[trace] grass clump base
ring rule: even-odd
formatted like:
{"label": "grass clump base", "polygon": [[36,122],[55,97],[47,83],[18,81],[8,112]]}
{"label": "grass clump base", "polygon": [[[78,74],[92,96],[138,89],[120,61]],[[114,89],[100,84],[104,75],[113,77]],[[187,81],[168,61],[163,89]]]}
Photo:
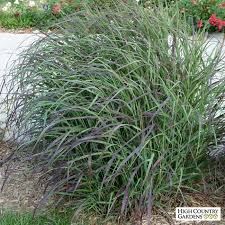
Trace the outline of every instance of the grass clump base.
{"label": "grass clump base", "polygon": [[123,4],[111,11],[103,10],[101,12],[88,10],[85,14],[79,13],[59,24],[60,34],[51,35],[33,45],[21,58],[20,64],[11,72],[12,80],[7,83],[9,92],[7,99],[8,107],[8,128],[15,131],[13,138],[18,143],[15,154],[25,154],[30,159],[35,161],[34,166],[48,171],[51,175],[47,183],[53,189],[45,194],[44,201],[55,192],[61,196],[58,200],[72,199],[77,210],[93,211],[106,215],[113,211],[124,216],[132,212],[150,214],[152,206],[163,207],[165,200],[182,196],[185,191],[194,191],[204,179],[210,158],[208,149],[223,142],[224,131],[223,110],[224,92],[225,86],[222,80],[213,85],[209,82],[218,70],[219,54],[207,60],[203,58],[206,46],[200,41],[191,41],[188,36],[189,28],[180,17],[178,11],[174,10],[172,17],[170,10],[159,6],[152,9],[145,9],[140,6],[129,4]]}

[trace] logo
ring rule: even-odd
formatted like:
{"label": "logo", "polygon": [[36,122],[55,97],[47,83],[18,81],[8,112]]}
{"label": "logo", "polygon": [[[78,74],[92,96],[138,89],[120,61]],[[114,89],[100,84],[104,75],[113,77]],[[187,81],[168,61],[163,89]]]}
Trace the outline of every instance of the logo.
{"label": "logo", "polygon": [[177,207],[176,210],[176,220],[179,221],[220,221],[221,219],[221,208],[219,207]]}

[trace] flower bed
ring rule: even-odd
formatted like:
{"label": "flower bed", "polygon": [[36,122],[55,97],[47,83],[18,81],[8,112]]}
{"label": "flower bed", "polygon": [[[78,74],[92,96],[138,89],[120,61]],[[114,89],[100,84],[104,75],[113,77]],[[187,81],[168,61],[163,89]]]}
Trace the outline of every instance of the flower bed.
{"label": "flower bed", "polygon": [[[40,29],[43,29],[47,27],[56,19],[61,17],[66,14],[75,12],[79,10],[81,6],[79,0],[21,0],[14,0],[8,1],[0,0],[0,26],[3,27],[12,29],[19,28],[36,27]],[[90,2],[89,0],[86,2]]]}
{"label": "flower bed", "polygon": [[195,25],[197,29],[200,29],[205,28],[210,31],[222,31],[225,26],[225,4],[224,0],[181,0],[179,3],[180,10],[186,17],[187,15],[188,20]]}

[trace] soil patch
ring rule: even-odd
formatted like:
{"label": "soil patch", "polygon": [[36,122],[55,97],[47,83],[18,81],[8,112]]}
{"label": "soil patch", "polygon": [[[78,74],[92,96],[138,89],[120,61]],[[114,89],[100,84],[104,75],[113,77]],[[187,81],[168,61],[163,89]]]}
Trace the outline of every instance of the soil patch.
{"label": "soil patch", "polygon": [[[0,207],[6,209],[10,209],[14,211],[30,211],[34,209],[37,205],[38,201],[42,196],[43,191],[44,187],[42,189],[41,185],[37,185],[39,179],[42,173],[29,173],[28,167],[26,163],[22,162],[18,159],[14,159],[16,160],[12,160],[10,164],[4,164],[0,169],[0,189],[1,187],[0,196]],[[4,143],[0,141],[0,159],[3,160],[10,154],[10,148]]]}

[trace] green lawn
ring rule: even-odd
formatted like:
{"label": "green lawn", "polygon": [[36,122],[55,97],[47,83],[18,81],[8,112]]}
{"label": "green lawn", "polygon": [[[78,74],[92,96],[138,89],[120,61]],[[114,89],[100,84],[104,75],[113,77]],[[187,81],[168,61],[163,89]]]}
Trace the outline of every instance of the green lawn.
{"label": "green lawn", "polygon": [[26,213],[22,214],[10,212],[6,212],[2,214],[0,212],[0,225],[97,225],[116,225],[116,223],[109,222],[101,218],[98,218],[93,216],[89,216],[83,217],[84,216],[79,217],[79,220],[75,219],[72,219],[73,217],[71,213],[63,213],[65,214],[59,213],[51,213],[47,215],[43,215],[35,216],[33,219],[32,213]]}
{"label": "green lawn", "polygon": [[71,224],[70,221],[70,217],[68,216],[63,215],[58,215],[54,214],[50,216],[38,216],[34,218],[32,218],[32,214],[30,213],[24,214],[22,215],[14,213],[9,212],[2,215],[1,216],[0,221],[0,225],[45,225],[49,224],[54,225],[67,225]]}

